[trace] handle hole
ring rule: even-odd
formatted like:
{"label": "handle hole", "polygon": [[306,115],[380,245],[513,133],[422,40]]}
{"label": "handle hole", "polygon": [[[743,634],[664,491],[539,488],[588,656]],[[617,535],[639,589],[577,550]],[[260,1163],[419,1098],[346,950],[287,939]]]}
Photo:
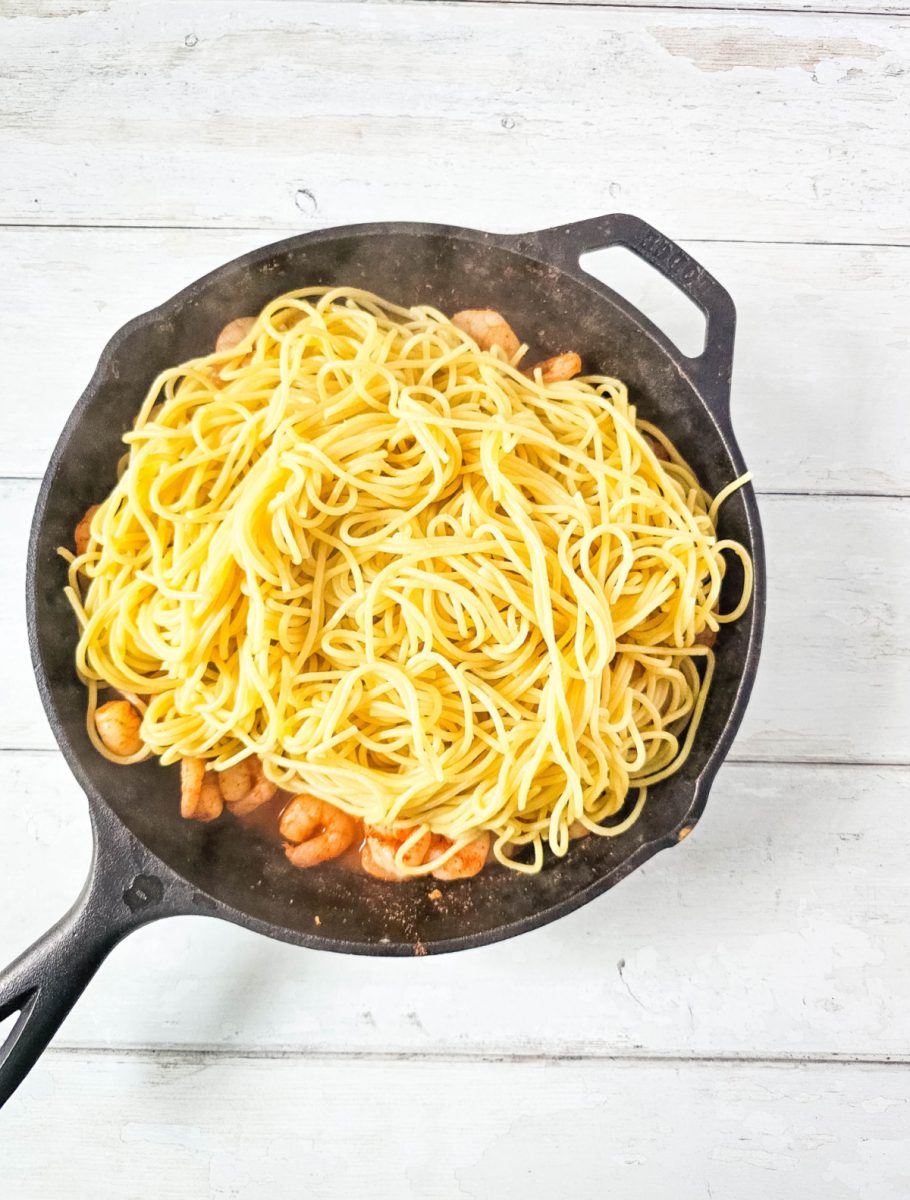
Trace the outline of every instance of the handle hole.
{"label": "handle hole", "polygon": [[22,1015],[22,1010],[26,1007],[27,1001],[23,1001],[21,1008],[14,1009],[5,1016],[0,1022],[0,1053],[4,1049],[12,1034]]}
{"label": "handle hole", "polygon": [[613,246],[581,254],[578,262],[582,269],[626,298],[664,332],[683,354],[693,359],[705,350],[707,323],[702,310],[663,275],[625,247]]}

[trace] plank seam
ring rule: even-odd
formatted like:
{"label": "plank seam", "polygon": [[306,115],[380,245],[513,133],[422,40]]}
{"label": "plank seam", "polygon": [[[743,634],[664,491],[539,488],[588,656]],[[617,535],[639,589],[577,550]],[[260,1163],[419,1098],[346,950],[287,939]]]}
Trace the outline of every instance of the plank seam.
{"label": "plank seam", "polygon": [[810,488],[803,490],[780,490],[772,489],[764,490],[756,487],[756,494],[761,497],[837,499],[850,500],[856,499],[871,500],[904,500],[910,498],[910,491],[898,491],[882,492],[846,489],[837,491],[830,491]]}
{"label": "plank seam", "polygon": [[161,1045],[73,1045],[52,1045],[45,1054],[49,1057],[130,1058],[152,1060],[169,1058],[188,1063],[234,1059],[272,1061],[349,1062],[475,1063],[513,1065],[579,1064],[592,1063],[621,1065],[763,1067],[881,1067],[901,1069],[910,1067],[910,1057],[854,1054],[768,1054],[762,1055],[657,1053],[523,1052],[379,1050],[310,1050],[304,1047],[280,1046],[241,1046],[237,1047]]}
{"label": "plank seam", "polygon": [[782,757],[773,759],[729,757],[725,760],[725,765],[748,767],[830,767],[904,771],[910,769],[910,761],[895,760],[883,761],[867,759],[793,758]]}
{"label": "plank seam", "polygon": [[[248,232],[260,233],[272,239],[314,232],[334,227],[329,225],[295,227],[288,225],[260,225],[207,223],[193,224],[58,222],[6,221],[0,220],[0,232],[8,230],[86,230],[102,232],[122,230],[160,232],[194,232],[217,233]],[[777,239],[691,236],[674,231],[675,240],[693,245],[721,245],[815,247],[878,250],[910,250],[910,242],[847,241],[816,239]],[[502,234],[532,232],[523,230],[490,230]],[[526,0],[504,0],[508,3],[524,3]],[[492,0],[471,0],[476,3],[494,2]]]}
{"label": "plank seam", "polygon": [[[794,7],[779,7],[756,5],[718,4],[634,4],[614,3],[609,0],[574,0],[570,3],[558,3],[553,0],[392,0],[393,3],[434,3],[440,6],[511,7],[527,7],[571,10],[572,9],[612,9],[630,12],[704,12],[814,17],[827,16],[889,18],[910,16],[910,8],[903,7],[889,10],[836,8]],[[359,0],[364,4],[370,0]]]}

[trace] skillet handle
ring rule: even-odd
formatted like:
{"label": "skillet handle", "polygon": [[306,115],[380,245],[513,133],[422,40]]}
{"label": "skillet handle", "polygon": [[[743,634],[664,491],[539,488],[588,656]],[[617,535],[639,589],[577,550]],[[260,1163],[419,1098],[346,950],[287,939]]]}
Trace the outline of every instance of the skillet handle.
{"label": "skillet handle", "polygon": [[[115,844],[100,844],[96,830],[92,866],[85,886],[69,912],[0,974],[0,1021],[20,1012],[19,1018],[0,1047],[0,1108],[6,1102],[34,1065],[109,952],[129,931],[166,914],[161,903],[165,891],[161,878],[154,874],[138,874],[125,884],[122,862],[130,862],[129,846],[125,858],[118,856]],[[129,836],[124,833],[113,842],[131,843]]]}
{"label": "skillet handle", "polygon": [[705,350],[695,358],[676,354],[683,361],[685,373],[697,387],[715,416],[728,417],[736,318],[734,303],[724,287],[682,248],[646,222],[632,214],[610,214],[542,231],[532,236],[549,257],[560,259],[571,269],[579,270],[579,257],[585,253],[618,245],[631,251],[663,275],[702,311],[706,319]]}

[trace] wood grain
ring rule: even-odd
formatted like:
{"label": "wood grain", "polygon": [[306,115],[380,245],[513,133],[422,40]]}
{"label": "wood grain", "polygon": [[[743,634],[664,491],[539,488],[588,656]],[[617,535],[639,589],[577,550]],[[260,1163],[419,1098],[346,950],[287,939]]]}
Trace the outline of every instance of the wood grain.
{"label": "wood grain", "polygon": [[[166,920],[136,933],[115,951],[61,1030],[58,1046],[167,1046],[287,1050],[309,1053],[632,1056],[893,1057],[910,1062],[910,959],[906,947],[910,900],[904,881],[910,835],[904,816],[910,769],[726,765],[720,773],[703,820],[682,846],[663,853],[604,897],[547,928],[470,953],[414,960],[366,959],[308,952],[202,917]],[[63,913],[80,888],[89,861],[90,841],[84,798],[57,754],[0,753],[0,862],[4,899],[0,912],[0,963],[13,957]]]}
{"label": "wood grain", "polygon": [[16,1200],[59,1200],[75,1179],[91,1177],[94,1200],[145,1200],[154,1179],[154,1194],[237,1200],[304,1194],[317,1200],[361,1195],[380,1200],[564,1196],[568,1180],[575,1200],[641,1200],[641,1196],[694,1200],[715,1196],[751,1200],[798,1196],[808,1200],[904,1200],[908,1184],[907,1071],[877,1066],[805,1067],[602,1063],[528,1064],[360,1062],[123,1057],[50,1056],[42,1062],[4,1115],[5,1177]]}
{"label": "wood grain", "polygon": [[[159,923],[119,946],[3,1117],[0,1194],[13,1200],[139,1200],[172,1194],[248,1200],[301,1193],[318,1198],[609,1196],[611,1200],[904,1199],[910,1192],[907,764],[910,728],[910,424],[906,419],[910,253],[910,7],[905,0],[754,0],[749,10],[701,0],[555,0],[551,3],[363,3],[37,0],[0,7],[0,306],[8,385],[0,410],[1,475],[0,538],[0,637],[7,650],[0,699],[0,963],[51,924],[79,890],[91,853],[84,799],[53,746],[32,680],[24,632],[24,547],[37,484],[56,434],[113,330],[223,260],[285,233],[361,220],[422,218],[503,230],[535,229],[606,211],[635,211],[686,245],[732,292],[740,315],[733,412],[763,497],[771,586],[765,654],[748,718],[697,831],[597,902],[555,925],[510,942],[452,957],[393,961],[314,955],[199,917]],[[636,298],[671,318],[656,288]]]}
{"label": "wood grain", "polygon": [[[836,13],[889,16],[910,13],[910,7],[902,0],[752,0],[747,4],[738,4],[733,0],[714,4],[707,0],[580,0],[586,6],[630,8],[635,7],[659,9],[703,9],[729,11],[735,13],[743,11],[778,11],[802,14],[818,13],[829,14]],[[111,13],[111,0],[80,0],[79,4],[71,0],[28,0],[29,15],[47,18],[79,15],[90,12],[106,14]],[[400,4],[428,3],[437,5],[454,4],[474,5],[479,3],[524,5],[528,9],[553,6],[580,7],[579,0],[344,0],[349,3]]]}
{"label": "wood grain", "polygon": [[[739,311],[733,402],[734,421],[748,462],[762,491],[910,493],[910,423],[907,418],[905,381],[910,374],[910,334],[906,318],[910,281],[910,249],[688,242],[687,248],[731,290]],[[256,231],[7,228],[0,230],[0,260],[5,263],[4,347],[9,367],[9,391],[0,411],[0,476],[40,476],[67,415],[89,379],[105,342],[126,320],[159,303],[205,272],[269,239]],[[656,274],[645,271],[641,282],[609,253],[593,257],[588,267],[622,290],[669,330],[676,310]],[[42,349],[44,372],[35,377],[35,337],[52,329]]]}
{"label": "wood grain", "polygon": [[910,23],[906,18],[564,6],[310,3],[251,0],[242,6],[148,1],[111,9],[84,4],[49,12],[12,11],[0,26],[0,76],[8,80],[0,148],[6,167],[0,178],[0,223],[309,227],[373,219],[427,219],[516,230],[545,226],[612,209],[635,211],[676,237],[908,243],[910,148],[907,138]]}

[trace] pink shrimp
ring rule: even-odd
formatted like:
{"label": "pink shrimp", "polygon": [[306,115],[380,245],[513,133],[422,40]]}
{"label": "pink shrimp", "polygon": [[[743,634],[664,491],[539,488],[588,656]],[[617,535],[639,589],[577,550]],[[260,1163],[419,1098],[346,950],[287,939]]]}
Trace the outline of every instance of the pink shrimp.
{"label": "pink shrimp", "polygon": [[[491,838],[489,833],[485,831],[462,847],[432,872],[433,877],[442,881],[447,881],[473,877],[481,871],[486,863],[490,848]],[[453,844],[452,840],[438,835],[434,840],[427,858],[428,863],[448,850]]]}
{"label": "pink shrimp", "polygon": [[207,822],[217,819],[223,812],[223,801],[215,773],[207,770],[205,760],[197,758],[186,758],[181,761],[181,816],[185,819]]}
{"label": "pink shrimp", "polygon": [[222,794],[232,813],[240,817],[248,815],[269,801],[277,794],[277,785],[265,777],[259,757],[254,755],[233,767],[221,772],[220,786]]}
{"label": "pink shrimp", "polygon": [[97,708],[94,715],[96,729],[103,744],[115,755],[125,758],[136,754],[142,749],[143,743],[140,735],[141,715],[133,705],[125,700],[112,700]]}
{"label": "pink shrimp", "polygon": [[[365,829],[365,839],[361,857],[361,864],[367,873],[377,878],[389,881],[402,881],[412,877],[400,869],[396,857],[399,849],[414,832],[414,827],[402,829],[392,829],[383,826],[367,825]],[[424,862],[432,841],[432,834],[428,831],[416,840],[403,857],[404,866],[417,867]]]}
{"label": "pink shrimp", "polygon": [[546,359],[525,370],[525,374],[533,379],[537,369],[542,372],[542,381],[546,384],[570,380],[581,372],[582,364],[580,356],[574,352],[567,352]]}
{"label": "pink shrimp", "polygon": [[460,311],[452,316],[451,323],[474,340],[481,350],[487,351],[498,346],[510,361],[520,349],[520,341],[509,324],[499,312],[489,309],[469,309]]}
{"label": "pink shrimp", "polygon": [[285,839],[285,853],[291,863],[302,870],[339,857],[350,847],[354,839],[357,826],[354,819],[333,805],[308,794],[299,794],[292,799],[282,814],[279,823],[279,831]]}
{"label": "pink shrimp", "polygon": [[74,542],[77,555],[85,554],[89,544],[91,535],[91,521],[94,515],[101,506],[96,504],[89,507],[81,519],[76,526],[74,532]]}
{"label": "pink shrimp", "polygon": [[256,318],[252,317],[240,317],[231,321],[220,331],[215,344],[215,353],[221,353],[233,349],[245,339],[255,324]]}

